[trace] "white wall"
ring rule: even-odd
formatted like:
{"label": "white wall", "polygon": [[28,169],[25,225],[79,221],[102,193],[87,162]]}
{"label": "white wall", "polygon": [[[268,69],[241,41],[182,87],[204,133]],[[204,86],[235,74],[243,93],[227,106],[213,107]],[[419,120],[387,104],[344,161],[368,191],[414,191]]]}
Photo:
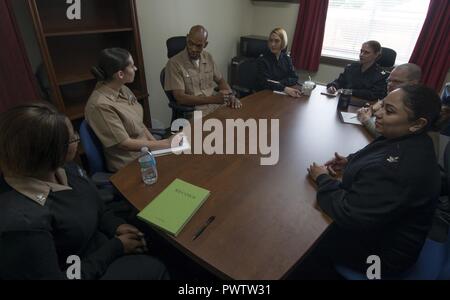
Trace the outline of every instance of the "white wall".
{"label": "white wall", "polygon": [[264,36],[268,36],[273,29],[277,27],[282,27],[287,31],[289,40],[292,41],[295,30],[297,18],[299,10],[299,4],[291,3],[263,2],[256,2],[252,1],[253,9],[253,16],[251,30],[251,34]]}
{"label": "white wall", "polygon": [[228,73],[228,67],[232,58],[236,55],[239,37],[250,33],[252,10],[251,2],[247,0],[189,0],[136,0],[145,65],[146,77],[150,95],[150,104],[152,119],[160,121],[166,128],[170,125],[171,111],[168,105],[168,101],[160,84],[159,77],[160,72],[167,62],[166,40],[172,36],[185,35],[193,25],[202,24],[209,30],[209,45],[207,49],[213,56],[220,69],[227,79]]}

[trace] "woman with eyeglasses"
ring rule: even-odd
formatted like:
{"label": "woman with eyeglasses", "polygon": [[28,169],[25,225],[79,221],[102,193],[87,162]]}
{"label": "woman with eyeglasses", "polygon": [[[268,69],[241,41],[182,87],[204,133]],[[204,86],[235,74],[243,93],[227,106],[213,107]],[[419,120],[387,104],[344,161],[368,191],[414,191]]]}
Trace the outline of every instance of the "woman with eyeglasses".
{"label": "woman with eyeglasses", "polygon": [[369,41],[362,44],[358,63],[349,64],[344,71],[339,77],[339,78],[327,85],[327,89],[329,93],[335,93],[340,89],[352,89],[352,95],[359,98],[371,101],[382,99],[386,96],[386,81],[388,74],[377,64],[377,60],[382,56],[382,48],[379,42],[375,41]]}
{"label": "woman with eyeglasses", "polygon": [[[133,93],[126,85],[134,81],[137,68],[131,55],[127,50],[119,48],[109,48],[102,51],[99,58],[98,65],[92,68],[92,73],[96,76],[98,83],[85,106],[85,117],[88,123],[93,130],[103,146],[107,167],[110,172],[116,172],[129,163],[139,157],[142,147],[146,147],[151,150],[170,148],[172,143],[172,139],[156,140],[144,124],[144,114],[142,106]],[[173,137],[177,146],[181,139],[179,135]]]}
{"label": "woman with eyeglasses", "polygon": [[[363,149],[347,157],[336,154],[335,158],[323,166],[313,164],[309,169],[310,176],[318,186],[317,199],[319,208],[334,221],[331,228],[317,248],[315,254],[321,257],[316,260],[324,268],[333,269],[333,264],[342,264],[364,274],[369,266],[366,262],[370,256],[380,257],[383,278],[399,274],[407,270],[416,262],[431,226],[433,216],[440,193],[440,172],[432,142],[426,132],[439,130],[448,120],[448,111],[442,108],[439,96],[431,89],[418,85],[402,86],[388,95],[383,102],[382,108],[376,112],[376,128],[381,136]],[[342,172],[342,180],[337,179],[336,174]]]}
{"label": "woman with eyeglasses", "polygon": [[77,165],[68,162],[73,160],[77,150],[79,139],[67,117],[45,104],[33,104],[16,107],[0,115],[0,169],[4,172],[0,182],[0,280],[36,279],[167,279],[167,272],[163,264],[149,256],[141,255],[147,250],[143,234],[133,226],[116,217],[104,207],[96,188]]}

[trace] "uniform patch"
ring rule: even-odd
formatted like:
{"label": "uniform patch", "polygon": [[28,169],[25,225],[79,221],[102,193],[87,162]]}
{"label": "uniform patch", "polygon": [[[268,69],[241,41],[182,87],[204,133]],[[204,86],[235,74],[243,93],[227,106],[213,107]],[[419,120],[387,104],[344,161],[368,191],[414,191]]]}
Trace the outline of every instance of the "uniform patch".
{"label": "uniform patch", "polygon": [[399,161],[399,157],[395,157],[391,156],[386,160],[390,163],[398,163]]}

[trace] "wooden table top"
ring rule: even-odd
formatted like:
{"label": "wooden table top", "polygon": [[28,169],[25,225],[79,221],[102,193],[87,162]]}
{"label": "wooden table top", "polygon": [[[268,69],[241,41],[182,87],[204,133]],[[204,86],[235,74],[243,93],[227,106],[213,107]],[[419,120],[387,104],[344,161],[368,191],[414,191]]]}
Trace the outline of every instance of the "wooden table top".
{"label": "wooden table top", "polygon": [[[216,274],[225,278],[245,280],[272,280],[284,278],[316,241],[330,224],[330,220],[316,208],[316,188],[307,175],[307,169],[312,162],[324,163],[337,152],[346,155],[357,151],[369,143],[370,137],[361,126],[343,124],[339,119],[337,111],[337,99],[320,95],[326,88],[318,85],[311,96],[298,99],[263,91],[242,99],[244,107],[240,110],[222,108],[207,117],[221,119],[280,119],[280,144],[279,163],[274,166],[260,166],[260,155],[171,155],[157,158],[159,177],[156,185],[146,186],[142,182],[138,165],[135,161],[114,175],[111,180],[121,193],[140,211],[174,180],[178,178],[211,191],[211,195],[182,231],[177,238],[166,236],[174,245]],[[191,240],[194,234],[210,216],[216,216],[215,220],[197,240]]]}

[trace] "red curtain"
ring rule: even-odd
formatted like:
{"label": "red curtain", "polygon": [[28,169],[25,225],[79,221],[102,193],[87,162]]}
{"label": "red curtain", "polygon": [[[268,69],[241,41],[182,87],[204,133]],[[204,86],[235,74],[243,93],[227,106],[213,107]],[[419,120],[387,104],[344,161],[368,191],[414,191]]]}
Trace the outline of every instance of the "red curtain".
{"label": "red curtain", "polygon": [[438,93],[441,89],[444,81],[450,67],[450,61],[449,57],[450,51],[450,1],[446,0],[431,0],[428,13],[423,28],[416,45],[410,61],[422,67],[423,75],[422,82],[426,85],[435,89]]}
{"label": "red curtain", "polygon": [[0,52],[0,112],[5,111],[18,104],[37,100],[40,98],[38,92],[35,78],[32,71],[18,26],[16,22],[12,6],[9,0],[0,0],[0,39],[2,42],[2,49]]}
{"label": "red curtain", "polygon": [[292,55],[294,66],[298,69],[303,69],[313,72],[317,71],[319,67],[323,43],[329,0],[300,0],[300,5],[298,18],[292,48]]}

